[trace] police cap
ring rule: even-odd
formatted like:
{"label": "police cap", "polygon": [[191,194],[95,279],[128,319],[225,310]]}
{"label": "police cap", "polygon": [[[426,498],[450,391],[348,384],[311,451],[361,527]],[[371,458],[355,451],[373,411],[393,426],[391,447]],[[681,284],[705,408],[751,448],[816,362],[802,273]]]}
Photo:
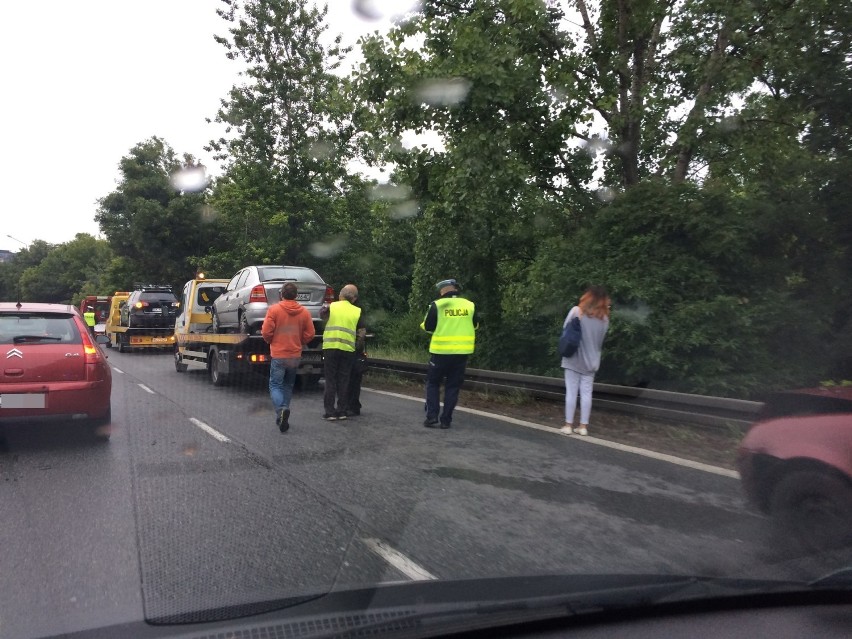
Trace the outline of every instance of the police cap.
{"label": "police cap", "polygon": [[452,278],[450,279],[446,279],[441,281],[436,284],[436,289],[439,291],[446,287],[451,286],[457,289],[461,288],[457,280]]}

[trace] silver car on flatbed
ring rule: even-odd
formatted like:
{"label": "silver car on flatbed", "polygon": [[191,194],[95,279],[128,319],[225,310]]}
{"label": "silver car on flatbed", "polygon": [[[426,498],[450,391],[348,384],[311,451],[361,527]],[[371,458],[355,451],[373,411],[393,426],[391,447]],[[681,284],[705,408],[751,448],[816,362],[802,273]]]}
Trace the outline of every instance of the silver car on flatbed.
{"label": "silver car on flatbed", "polygon": [[298,288],[297,301],[308,309],[319,334],[321,330],[320,310],[324,304],[334,301],[334,290],[314,271],[307,267],[276,265],[255,265],[242,268],[228,283],[225,290],[212,304],[213,330],[217,333],[235,332],[251,335],[259,333],[269,304],[279,302],[279,289],[287,282],[294,282]]}

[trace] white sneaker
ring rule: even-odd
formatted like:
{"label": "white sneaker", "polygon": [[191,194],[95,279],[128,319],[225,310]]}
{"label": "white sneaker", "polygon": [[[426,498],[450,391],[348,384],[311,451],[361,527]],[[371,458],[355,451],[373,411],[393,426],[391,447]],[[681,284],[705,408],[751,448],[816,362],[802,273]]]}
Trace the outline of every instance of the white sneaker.
{"label": "white sneaker", "polygon": [[588,435],[588,431],[586,427],[581,427],[574,429],[574,434],[578,434],[579,435],[584,436]]}
{"label": "white sneaker", "polygon": [[560,430],[560,432],[562,432],[566,434],[571,434],[574,432],[573,427],[569,424],[565,424]]}

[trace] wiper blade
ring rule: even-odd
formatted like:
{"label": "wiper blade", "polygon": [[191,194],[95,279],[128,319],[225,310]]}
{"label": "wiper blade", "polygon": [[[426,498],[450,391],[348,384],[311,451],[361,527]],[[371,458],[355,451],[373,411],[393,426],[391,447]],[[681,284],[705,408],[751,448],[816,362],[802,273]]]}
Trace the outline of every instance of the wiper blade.
{"label": "wiper blade", "polygon": [[27,341],[39,340],[60,341],[63,339],[61,337],[41,335],[18,335],[13,338],[13,343],[19,343]]}

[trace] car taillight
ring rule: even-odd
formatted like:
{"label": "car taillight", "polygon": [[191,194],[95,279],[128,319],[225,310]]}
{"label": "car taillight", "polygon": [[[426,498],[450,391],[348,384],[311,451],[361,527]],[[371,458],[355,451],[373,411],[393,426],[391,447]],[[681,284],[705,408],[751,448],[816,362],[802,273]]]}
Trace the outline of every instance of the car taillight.
{"label": "car taillight", "polygon": [[258,302],[267,302],[267,298],[264,285],[260,284],[253,287],[250,293],[249,299],[249,303]]}
{"label": "car taillight", "polygon": [[325,291],[324,302],[331,303],[335,301],[335,292],[333,288],[329,286],[327,286]]}
{"label": "car taillight", "polygon": [[140,301],[141,302],[137,302],[134,306],[137,308],[141,308],[146,307],[149,305],[148,302]]}
{"label": "car taillight", "polygon": [[95,381],[104,379],[104,361],[103,356],[99,348],[92,340],[86,327],[78,325],[81,335],[84,354],[84,361],[86,365],[86,377],[88,381]]}

